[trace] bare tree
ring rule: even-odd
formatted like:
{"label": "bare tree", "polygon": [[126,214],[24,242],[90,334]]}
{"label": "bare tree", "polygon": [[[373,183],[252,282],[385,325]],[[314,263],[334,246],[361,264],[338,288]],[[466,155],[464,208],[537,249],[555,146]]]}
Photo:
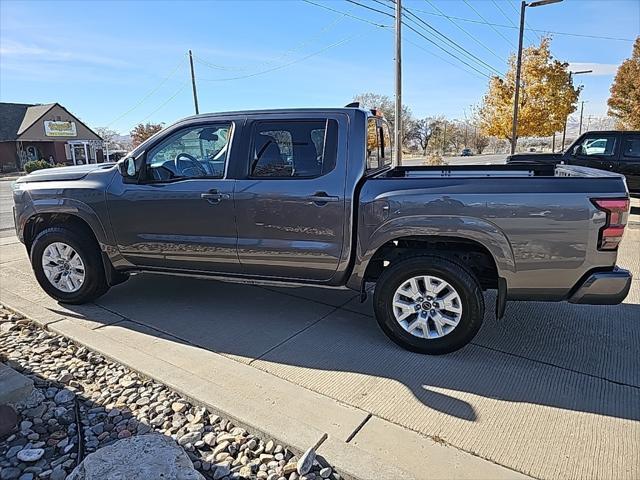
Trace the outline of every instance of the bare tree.
{"label": "bare tree", "polygon": [[422,151],[423,155],[426,156],[431,139],[437,136],[444,126],[442,117],[438,118],[427,117],[427,118],[422,119],[414,121],[414,137]]}
{"label": "bare tree", "polygon": [[[362,108],[380,110],[393,129],[395,125],[395,103],[393,99],[386,95],[369,92],[354,95],[354,101],[359,102]],[[408,106],[402,104],[403,139],[403,146],[409,146],[410,141],[413,140],[413,120],[411,112]]]}

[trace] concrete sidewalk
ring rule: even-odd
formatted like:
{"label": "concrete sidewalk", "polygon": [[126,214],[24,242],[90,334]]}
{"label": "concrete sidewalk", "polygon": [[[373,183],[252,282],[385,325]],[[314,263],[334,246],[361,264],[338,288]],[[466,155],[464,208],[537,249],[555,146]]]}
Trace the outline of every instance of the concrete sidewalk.
{"label": "concrete sidewalk", "polygon": [[[640,478],[640,285],[637,279],[625,304],[617,306],[579,306],[560,303],[510,303],[505,320],[493,320],[492,299],[487,299],[488,310],[484,326],[472,345],[449,356],[429,357],[402,351],[378,331],[369,304],[359,304],[353,292],[302,288],[264,288],[202,280],[140,275],[113,289],[95,304],[75,307],[57,305],[39,289],[30,270],[23,246],[11,238],[0,239],[0,301],[55,330],[163,383],[243,424],[301,450],[312,444],[325,431],[330,439],[320,450],[341,471],[358,478],[524,478],[518,472],[540,478],[602,478],[631,479]],[[634,215],[618,261],[640,277],[640,225],[638,215]]]}

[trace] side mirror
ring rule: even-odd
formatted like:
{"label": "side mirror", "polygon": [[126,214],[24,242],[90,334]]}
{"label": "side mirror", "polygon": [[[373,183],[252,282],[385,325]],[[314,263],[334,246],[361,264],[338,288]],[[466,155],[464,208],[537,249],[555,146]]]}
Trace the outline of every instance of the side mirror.
{"label": "side mirror", "polygon": [[135,158],[131,157],[126,157],[118,162],[117,166],[120,173],[124,178],[128,179],[132,179],[137,178],[139,172],[137,167]]}
{"label": "side mirror", "polygon": [[582,150],[582,146],[580,145],[576,145],[572,150],[572,156],[576,156],[580,154]]}

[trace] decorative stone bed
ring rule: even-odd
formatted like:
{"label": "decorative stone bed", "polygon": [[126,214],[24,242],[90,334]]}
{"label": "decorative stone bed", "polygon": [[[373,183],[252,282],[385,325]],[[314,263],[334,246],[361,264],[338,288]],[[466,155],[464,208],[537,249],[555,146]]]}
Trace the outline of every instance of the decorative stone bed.
{"label": "decorative stone bed", "polygon": [[[0,440],[0,480],[32,480],[37,479],[64,480],[85,457],[99,449],[130,437],[158,433],[169,437],[182,447],[198,472],[207,479],[309,480],[326,478],[340,480],[340,476],[319,456],[307,473],[298,462],[298,458],[284,446],[257,437],[227,420],[211,413],[204,407],[193,405],[164,385],[143,377],[63,337],[41,329],[30,321],[4,308],[0,308],[0,360],[33,380],[35,388],[29,397],[16,407],[18,416],[17,425]],[[117,462],[125,462],[126,458],[118,458]]]}

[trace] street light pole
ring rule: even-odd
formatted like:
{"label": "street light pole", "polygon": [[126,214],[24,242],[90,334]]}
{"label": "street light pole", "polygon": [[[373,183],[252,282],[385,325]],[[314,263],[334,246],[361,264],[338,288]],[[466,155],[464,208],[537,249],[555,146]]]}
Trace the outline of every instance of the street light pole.
{"label": "street light pole", "polygon": [[401,53],[401,39],[402,11],[401,0],[395,0],[396,9],[395,14],[395,102],[395,117],[394,128],[395,154],[397,165],[402,165],[402,76]]}
{"label": "street light pole", "polygon": [[513,113],[511,144],[511,154],[515,153],[517,138],[519,100],[520,82],[522,58],[523,40],[525,20],[525,11],[526,7],[536,7],[561,2],[564,0],[537,0],[528,4],[523,0],[521,3],[520,15],[519,36],[517,59],[514,100]]}

